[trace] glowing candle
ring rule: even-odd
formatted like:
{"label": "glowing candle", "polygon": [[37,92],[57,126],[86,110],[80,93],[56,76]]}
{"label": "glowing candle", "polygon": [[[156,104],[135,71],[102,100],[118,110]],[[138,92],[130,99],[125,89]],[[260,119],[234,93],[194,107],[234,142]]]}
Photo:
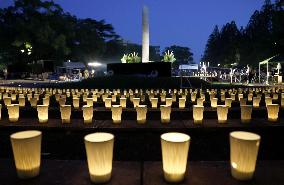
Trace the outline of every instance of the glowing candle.
{"label": "glowing candle", "polygon": [[166,106],[172,106],[173,99],[171,98],[166,98]]}
{"label": "glowing candle", "polygon": [[193,114],[194,124],[201,124],[203,120],[203,118],[204,106],[194,105],[193,106]]}
{"label": "glowing candle", "polygon": [[83,113],[84,123],[88,124],[92,123],[93,115],[93,106],[84,105],[82,108],[83,109]]}
{"label": "glowing candle", "polygon": [[71,111],[71,105],[61,105],[60,108],[62,123],[70,123]]}
{"label": "glowing candle", "polygon": [[48,106],[46,105],[37,105],[38,118],[40,123],[47,123],[48,121]]}
{"label": "glowing candle", "polygon": [[162,105],[160,105],[161,117],[161,122],[164,123],[168,123],[170,122],[171,108],[170,106]]}
{"label": "glowing candle", "polygon": [[227,122],[228,108],[226,105],[219,105],[218,104],[217,109],[218,123],[225,123]]}
{"label": "glowing candle", "polygon": [[19,118],[19,105],[17,104],[9,104],[11,105],[7,105],[8,113],[9,117],[9,121],[12,122],[17,122]]}
{"label": "glowing candle", "polygon": [[218,99],[216,98],[212,98],[211,101],[211,106],[212,108],[216,108],[217,106]]}
{"label": "glowing candle", "polygon": [[120,100],[120,104],[122,108],[126,108],[127,106],[126,102],[126,98],[121,97]]}
{"label": "glowing candle", "polygon": [[86,99],[87,105],[88,106],[90,106],[88,107],[93,106],[93,98],[88,98]]}
{"label": "glowing candle", "polygon": [[112,119],[114,124],[120,124],[121,122],[122,107],[119,105],[112,105],[111,109],[112,113]]}
{"label": "glowing candle", "polygon": [[240,98],[239,102],[240,100],[240,105],[246,105],[246,103],[247,99],[245,98]]}
{"label": "glowing candle", "polygon": [[24,179],[32,178],[38,176],[40,171],[41,157],[41,145],[42,135],[40,131],[21,131],[23,132],[18,132],[11,135],[10,138],[11,141],[14,158],[16,168],[18,177]]}
{"label": "glowing candle", "polygon": [[252,107],[251,105],[243,105],[239,106],[241,107],[241,120],[243,123],[247,123],[251,121]]}
{"label": "glowing candle", "polygon": [[203,106],[204,100],[204,98],[198,98],[197,101],[197,105],[199,106]]}
{"label": "glowing candle", "polygon": [[179,107],[180,109],[184,109],[185,107],[186,99],[184,98],[179,98]]}
{"label": "glowing candle", "polygon": [[81,99],[74,97],[73,98],[73,106],[76,110],[77,109],[80,107],[79,100]]}
{"label": "glowing candle", "polygon": [[138,106],[140,102],[140,98],[133,98],[133,104],[134,108]]}
{"label": "glowing candle", "polygon": [[20,97],[18,98],[19,104],[20,107],[25,107],[25,97]]}
{"label": "glowing candle", "polygon": [[146,123],[147,111],[147,106],[145,105],[139,105],[134,109],[136,109],[137,115],[137,122],[138,124],[142,124]]}
{"label": "glowing candle", "polygon": [[278,104],[267,104],[266,106],[267,108],[268,120],[272,122],[276,122],[278,120],[279,106]]}
{"label": "glowing candle", "polygon": [[111,100],[113,99],[109,98],[105,98],[105,107],[107,108],[111,108],[112,104],[111,106],[112,103]]}
{"label": "glowing candle", "polygon": [[152,108],[157,108],[158,102],[158,98],[151,98],[150,101],[151,99],[151,104]]}
{"label": "glowing candle", "polygon": [[184,177],[186,170],[188,156],[188,152],[190,143],[190,138],[188,135],[181,133],[177,133],[171,132],[173,133],[166,133],[161,135],[162,158],[163,163],[163,167],[164,177],[167,182],[175,183],[180,182],[184,179]]}
{"label": "glowing candle", "polygon": [[253,97],[253,106],[254,108],[258,108],[261,100],[261,98],[257,97]]}
{"label": "glowing candle", "polygon": [[272,104],[272,98],[271,97],[267,97],[266,96],[265,101],[266,107],[268,104]]}
{"label": "glowing candle", "polygon": [[233,102],[232,98],[226,98],[225,101],[225,105],[230,108],[231,108],[232,100]]}
{"label": "glowing candle", "polygon": [[111,177],[112,169],[113,151],[114,139],[114,135],[107,133],[102,133],[99,132],[91,134],[85,136],[84,141],[85,139],[85,146],[86,150],[88,167],[89,171],[90,178],[93,183],[105,183],[109,181]]}
{"label": "glowing candle", "polygon": [[5,106],[10,105],[11,105],[11,101],[12,101],[10,97],[5,97],[3,98]]}
{"label": "glowing candle", "polygon": [[239,131],[235,131],[230,133],[230,154],[231,172],[232,176],[236,179],[241,180],[248,180],[252,179],[255,169],[258,152],[259,147],[260,143],[260,136],[256,134],[248,132]]}

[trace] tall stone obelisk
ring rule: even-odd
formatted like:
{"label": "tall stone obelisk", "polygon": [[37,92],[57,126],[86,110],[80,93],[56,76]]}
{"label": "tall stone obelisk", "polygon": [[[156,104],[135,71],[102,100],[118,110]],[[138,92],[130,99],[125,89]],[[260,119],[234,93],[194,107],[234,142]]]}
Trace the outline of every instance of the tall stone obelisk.
{"label": "tall stone obelisk", "polygon": [[142,17],[142,48],[142,63],[146,63],[149,62],[149,25],[148,10],[147,6],[143,6]]}

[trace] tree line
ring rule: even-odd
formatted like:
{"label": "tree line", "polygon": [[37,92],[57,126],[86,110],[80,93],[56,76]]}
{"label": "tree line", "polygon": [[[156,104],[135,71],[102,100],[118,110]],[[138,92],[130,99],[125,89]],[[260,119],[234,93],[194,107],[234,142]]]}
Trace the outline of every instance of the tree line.
{"label": "tree line", "polygon": [[[67,60],[76,61],[87,63],[94,60],[120,60],[124,53],[137,52],[141,55],[141,45],[125,42],[115,31],[112,25],[103,20],[85,19],[81,19],[63,10],[61,6],[52,1],[36,0],[15,0],[13,5],[6,8],[0,9],[0,66],[13,63],[20,67],[29,62],[41,60],[54,60],[57,65]],[[174,46],[164,48],[174,51],[182,62],[186,60],[192,61],[192,53],[188,47]],[[158,47],[150,46],[150,60],[157,61],[161,61],[160,51]]]}
{"label": "tree line", "polygon": [[259,62],[276,55],[284,54],[284,1],[282,0],[277,0],[273,3],[269,0],[265,0],[264,4],[260,10],[256,10],[251,17],[246,27],[242,27],[238,28],[235,22],[233,21],[224,25],[221,29],[216,25],[208,39],[203,56],[201,60],[208,62],[215,66],[221,65],[222,66],[229,67],[231,64],[236,63],[243,66],[248,64],[252,66],[257,66]]}

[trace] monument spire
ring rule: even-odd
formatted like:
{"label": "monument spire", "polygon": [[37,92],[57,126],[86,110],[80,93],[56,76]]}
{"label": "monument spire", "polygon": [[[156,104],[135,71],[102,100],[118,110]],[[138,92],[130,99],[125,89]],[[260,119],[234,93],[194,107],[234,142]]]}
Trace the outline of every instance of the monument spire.
{"label": "monument spire", "polygon": [[149,61],[149,26],[148,11],[148,7],[144,5],[143,7],[142,16],[142,63],[150,62]]}

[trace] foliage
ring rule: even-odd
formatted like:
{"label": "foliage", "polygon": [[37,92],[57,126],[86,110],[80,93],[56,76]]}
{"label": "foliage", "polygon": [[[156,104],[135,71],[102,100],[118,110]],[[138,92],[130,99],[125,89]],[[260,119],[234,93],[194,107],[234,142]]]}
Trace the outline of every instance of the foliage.
{"label": "foliage", "polygon": [[164,62],[171,62],[172,63],[176,61],[176,59],[172,50],[171,53],[169,50],[165,52],[162,60]]}
{"label": "foliage", "polygon": [[257,66],[259,62],[270,57],[284,52],[284,10],[283,12],[284,5],[282,0],[278,0],[273,4],[268,0],[266,0],[260,11],[255,11],[251,17],[246,27],[238,29],[234,21],[223,26],[221,30],[216,26],[208,39],[202,60],[203,61],[209,61],[213,65],[217,66],[217,64],[226,65],[224,64],[238,63],[242,65],[250,64],[252,66]]}
{"label": "foliage", "polygon": [[133,53],[128,54],[124,54],[121,60],[123,64],[124,63],[140,63],[141,61],[141,57],[138,56],[138,53],[133,52]]}

